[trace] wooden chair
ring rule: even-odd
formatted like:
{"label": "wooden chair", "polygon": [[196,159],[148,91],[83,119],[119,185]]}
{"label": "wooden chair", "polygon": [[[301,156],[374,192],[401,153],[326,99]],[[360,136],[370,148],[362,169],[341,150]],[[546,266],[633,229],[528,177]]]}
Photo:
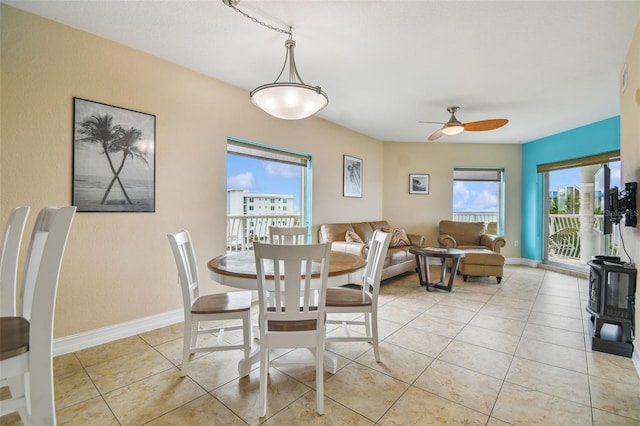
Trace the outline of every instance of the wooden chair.
{"label": "wooden chair", "polygon": [[1,254],[0,255],[0,316],[16,316],[17,312],[17,278],[18,264],[23,233],[30,208],[31,207],[17,207],[12,210],[5,230]]}
{"label": "wooden chair", "polygon": [[[342,324],[345,336],[327,337],[326,342],[343,341],[364,341],[373,343],[376,362],[380,362],[378,343],[378,317],[377,306],[382,270],[392,234],[376,230],[370,242],[362,290],[342,287],[332,287],[327,289],[326,308],[327,314],[338,313],[364,313],[364,319],[347,321],[331,320],[329,315],[327,324]],[[352,336],[347,325],[354,325],[365,326],[365,336]]]}
{"label": "wooden chair", "polygon": [[308,240],[308,227],[283,227],[269,226],[270,242],[273,244],[306,244]]}
{"label": "wooden chair", "polygon": [[[320,414],[324,413],[323,373],[324,365],[325,305],[329,265],[330,243],[297,246],[254,243],[259,303],[260,353],[259,416],[264,417],[266,413],[267,385],[269,365],[279,365],[270,361],[270,350],[277,348],[315,348],[316,390],[316,411]],[[315,299],[319,302],[314,306],[310,301]]]}
{"label": "wooden chair", "polygon": [[33,290],[30,322],[24,317],[13,316],[0,318],[0,378],[8,382],[11,394],[11,399],[0,401],[0,415],[4,415],[17,411],[25,425],[56,425],[53,373],[52,345],[55,304],[60,269],[71,224],[76,210],[75,206],[69,207],[44,209],[42,226],[33,230],[46,235],[41,255],[30,267],[37,271]]}
{"label": "wooden chair", "polygon": [[[179,273],[179,279],[182,290],[184,313],[183,359],[182,360],[181,375],[186,376],[191,354],[202,352],[243,349],[245,361],[249,358],[251,347],[251,322],[250,318],[251,298],[251,292],[247,291],[204,295],[199,295],[199,282],[195,252],[189,232],[184,230],[174,234],[167,234]],[[225,330],[238,330],[243,329],[243,344],[232,345],[224,343],[223,339]],[[202,326],[200,322],[226,320],[237,319],[242,320],[242,325],[226,326]],[[204,334],[213,334],[218,333],[216,344],[211,346],[198,346],[198,336]],[[243,376],[249,372],[241,372]]]}

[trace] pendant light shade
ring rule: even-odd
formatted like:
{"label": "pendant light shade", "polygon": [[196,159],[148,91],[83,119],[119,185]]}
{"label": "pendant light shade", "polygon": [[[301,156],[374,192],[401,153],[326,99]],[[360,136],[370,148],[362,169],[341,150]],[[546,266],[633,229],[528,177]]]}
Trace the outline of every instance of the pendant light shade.
{"label": "pendant light shade", "polygon": [[[250,100],[257,106],[269,114],[280,119],[295,120],[305,118],[314,114],[323,108],[328,104],[328,97],[319,87],[306,85],[300,77],[295,64],[294,53],[295,41],[290,38],[285,42],[286,55],[283,67],[275,82],[259,86],[250,93]],[[282,82],[278,82],[288,65],[289,79]]]}

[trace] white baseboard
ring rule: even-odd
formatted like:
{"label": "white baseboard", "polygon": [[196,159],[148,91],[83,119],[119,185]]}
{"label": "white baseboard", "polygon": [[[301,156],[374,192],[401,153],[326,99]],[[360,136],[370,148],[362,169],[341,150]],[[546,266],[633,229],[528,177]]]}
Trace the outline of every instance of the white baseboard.
{"label": "white baseboard", "polygon": [[635,346],[635,343],[634,345],[634,350],[632,356],[632,361],[635,367],[637,373],[640,378],[640,354],[638,350]]}
{"label": "white baseboard", "polygon": [[88,348],[145,332],[180,322],[184,320],[184,316],[182,308],[177,310],[163,313],[122,323],[56,339],[53,342],[53,355],[56,356],[65,354]]}

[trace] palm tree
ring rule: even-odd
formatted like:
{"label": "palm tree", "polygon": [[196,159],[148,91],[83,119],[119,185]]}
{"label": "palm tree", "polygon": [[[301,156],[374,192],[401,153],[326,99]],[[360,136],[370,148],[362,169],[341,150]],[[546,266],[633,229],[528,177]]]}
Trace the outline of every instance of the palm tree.
{"label": "palm tree", "polygon": [[126,129],[118,125],[115,129],[118,136],[108,147],[108,152],[113,153],[122,152],[122,159],[118,169],[114,172],[114,176],[108,186],[101,203],[104,204],[109,193],[113,185],[117,180],[129,204],[132,204],[120,180],[119,175],[123,168],[126,161],[129,156],[131,159],[140,158],[148,167],[148,162],[146,158],[146,152],[142,151],[136,144],[142,137],[142,132],[138,129],[134,127]]}
{"label": "palm tree", "polygon": [[[140,150],[135,144],[142,136],[142,132],[136,128],[132,127],[128,130],[119,125],[113,125],[113,116],[107,114],[101,115],[93,115],[79,123],[80,127],[78,131],[80,137],[76,140],[80,142],[95,143],[101,146],[106,157],[113,177],[106,190],[100,204],[105,204],[107,198],[112,188],[113,184],[117,181],[128,203],[133,204],[128,195],[120,179],[119,175],[123,168],[127,158],[140,158],[148,164],[146,157],[146,153]],[[123,154],[122,160],[117,170],[114,165],[112,155],[121,151]]]}

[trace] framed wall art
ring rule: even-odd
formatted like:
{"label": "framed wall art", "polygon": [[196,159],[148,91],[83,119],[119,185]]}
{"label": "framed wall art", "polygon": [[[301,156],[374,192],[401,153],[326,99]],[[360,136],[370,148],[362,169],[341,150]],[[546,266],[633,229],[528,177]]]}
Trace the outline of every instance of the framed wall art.
{"label": "framed wall art", "polygon": [[429,174],[409,174],[409,194],[429,194]]}
{"label": "framed wall art", "polygon": [[155,116],[150,114],[74,97],[73,149],[73,195],[72,204],[76,206],[78,212],[155,212]]}
{"label": "framed wall art", "polygon": [[362,198],[362,175],[363,163],[362,159],[345,155],[343,157],[343,197],[355,197]]}

